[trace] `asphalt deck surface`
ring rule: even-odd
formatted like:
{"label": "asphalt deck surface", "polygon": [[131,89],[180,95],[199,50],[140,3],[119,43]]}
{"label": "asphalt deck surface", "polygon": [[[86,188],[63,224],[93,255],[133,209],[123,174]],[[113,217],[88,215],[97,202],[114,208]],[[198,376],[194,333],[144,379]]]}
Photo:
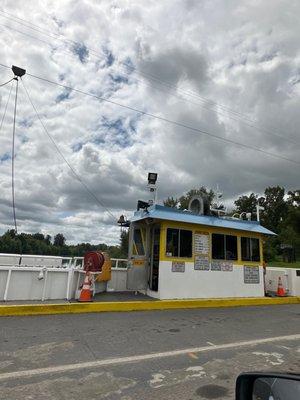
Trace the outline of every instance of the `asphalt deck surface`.
{"label": "asphalt deck surface", "polygon": [[[134,292],[126,291],[122,292],[113,291],[107,292],[97,293],[93,298],[93,302],[120,302],[141,301],[158,301],[155,298],[145,295],[139,292]],[[7,301],[0,301],[0,305],[10,305],[21,304],[19,305],[28,304],[58,304],[77,303],[77,300],[73,299],[69,300],[58,299],[60,300],[47,300],[43,301],[39,300],[29,300]]]}
{"label": "asphalt deck surface", "polygon": [[[171,399],[193,400],[206,399],[234,399],[235,378],[241,371],[258,370],[269,370],[300,372],[300,305],[271,306],[137,312],[39,316],[27,317],[1,317],[0,322],[0,400],[53,400],[106,399],[110,400]],[[240,341],[251,341],[251,344],[240,346]],[[263,339],[275,337],[266,343],[261,343]],[[189,349],[178,354],[173,351]]]}

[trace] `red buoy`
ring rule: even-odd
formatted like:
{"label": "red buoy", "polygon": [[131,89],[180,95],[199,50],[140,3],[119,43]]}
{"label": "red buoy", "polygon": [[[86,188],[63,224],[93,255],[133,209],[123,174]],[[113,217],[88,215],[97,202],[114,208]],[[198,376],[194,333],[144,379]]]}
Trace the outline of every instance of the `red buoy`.
{"label": "red buoy", "polygon": [[96,251],[90,251],[92,252],[87,252],[84,257],[84,270],[87,272],[100,272],[102,271],[102,267],[105,261],[104,255],[100,252]]}

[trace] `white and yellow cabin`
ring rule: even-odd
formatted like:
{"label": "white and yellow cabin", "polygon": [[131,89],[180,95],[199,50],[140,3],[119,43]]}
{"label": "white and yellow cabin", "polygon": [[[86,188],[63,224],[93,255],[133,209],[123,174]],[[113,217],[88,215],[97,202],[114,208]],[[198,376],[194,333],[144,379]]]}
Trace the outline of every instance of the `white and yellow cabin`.
{"label": "white and yellow cabin", "polygon": [[275,234],[262,226],[259,222],[206,215],[200,215],[187,211],[181,211],[173,208],[155,205],[145,210],[136,211],[130,223],[129,238],[129,262],[127,280],[128,289],[145,291],[149,296],[162,299],[214,298],[235,297],[264,297],[263,261],[263,243],[265,236]]}

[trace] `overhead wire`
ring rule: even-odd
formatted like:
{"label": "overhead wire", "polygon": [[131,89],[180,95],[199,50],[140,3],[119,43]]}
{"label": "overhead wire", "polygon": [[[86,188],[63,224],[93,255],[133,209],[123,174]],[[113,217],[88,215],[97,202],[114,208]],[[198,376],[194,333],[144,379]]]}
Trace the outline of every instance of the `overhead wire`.
{"label": "overhead wire", "polygon": [[[50,37],[75,45],[81,44],[79,42],[65,37],[64,35],[52,31],[46,30],[28,20],[21,18],[0,9],[0,14],[5,14],[2,17],[13,21],[35,31],[43,34]],[[178,90],[177,86],[173,85],[169,82],[164,81],[156,76],[148,72],[141,70],[137,70],[133,65],[126,62],[122,62],[126,67],[133,71],[137,74],[147,77],[170,87],[175,88],[175,90]],[[214,101],[206,98],[193,91],[184,91],[179,88],[179,90],[189,95],[194,96],[200,99],[216,106],[221,107],[225,109],[230,112],[234,113],[238,115],[244,116],[245,115],[224,105]],[[87,46],[85,46],[89,51],[89,52],[99,56],[100,55],[99,51],[94,50]],[[106,55],[105,52],[102,52],[101,56]],[[251,123],[255,120],[250,119]]]}
{"label": "overhead wire", "polygon": [[[126,72],[128,75],[128,67],[132,72],[146,77],[170,89],[167,92],[183,101],[199,106],[211,112],[216,112],[221,115],[225,116],[235,121],[241,122],[247,126],[271,136],[275,136],[295,145],[300,145],[299,143],[290,138],[277,133],[276,132],[277,129],[272,127],[272,133],[265,126],[257,126],[257,120],[249,118],[249,117],[239,112],[212,100],[199,95],[199,94],[192,91],[187,91],[180,88],[167,82],[166,82],[152,74],[139,70],[139,71],[131,64],[125,62],[119,66],[122,67],[126,66]],[[72,44],[73,46],[81,43],[67,38],[63,35],[44,29],[33,23],[24,19],[15,16],[9,13],[0,10],[1,17],[11,20],[28,28],[47,36],[63,42]],[[14,30],[23,35],[40,41],[53,47],[51,43],[8,26],[2,25],[7,28]],[[184,97],[178,96],[177,92],[181,93],[204,102],[204,104],[195,103]],[[99,57],[100,53],[86,46],[85,46],[90,53]],[[135,80],[147,86],[149,86],[146,82],[135,78]],[[167,91],[151,84],[150,86],[152,86],[158,90]],[[107,56],[103,51],[103,55]]]}
{"label": "overhead wire", "polygon": [[40,115],[37,110],[26,87],[22,78],[21,77],[21,81],[27,97],[40,123],[44,131],[54,146],[57,152],[68,166],[73,175],[90,195],[101,207],[105,209],[110,216],[114,219],[116,219],[116,216],[112,213],[92,190],[85,183],[78,174],[71,164],[66,158],[62,152],[54,139],[43,122]]}
{"label": "overhead wire", "polygon": [[[182,127],[188,130],[202,134],[216,139],[221,141],[239,146],[245,148],[260,152],[267,155],[290,162],[295,164],[300,165],[300,161],[297,161],[262,149],[258,147],[238,142],[231,139],[225,138],[216,134],[176,121],[148,112],[140,110],[134,107],[128,106],[110,99],[105,98],[92,93],[86,92],[82,90],[53,81],[49,79],[38,76],[27,72],[27,75],[36,79],[61,87],[70,91],[72,91],[100,100],[104,101],[135,112],[136,113],[141,115],[145,115],[155,119],[163,121],[176,126]],[[9,67],[1,63],[0,62],[0,66],[7,68]]]}
{"label": "overhead wire", "polygon": [[0,126],[0,134],[2,129],[3,124],[6,114],[9,101],[11,96],[13,85],[13,84],[12,82],[10,89],[8,97],[5,105],[3,114],[2,115]]}
{"label": "overhead wire", "polygon": [[[144,85],[169,94],[172,96],[177,98],[181,101],[189,103],[213,113],[217,112],[218,114],[226,117],[232,120],[243,123],[245,125],[258,131],[263,132],[268,135],[277,137],[281,139],[294,145],[300,146],[300,143],[293,140],[288,137],[283,136],[273,132],[270,132],[266,129],[252,124],[250,119],[248,123],[245,118],[243,119],[239,116],[231,115],[225,110],[220,110],[215,108],[211,108],[211,105],[199,103],[179,95],[175,92],[173,88],[168,89],[150,84],[137,78],[133,78],[138,82]],[[18,30],[7,26],[0,23],[0,26],[3,26],[14,31],[32,39],[37,40],[52,47],[54,46],[49,42]],[[65,54],[70,54],[74,55],[74,52],[70,50],[66,51],[62,49],[58,50]],[[215,103],[214,107],[219,107],[221,106]]]}
{"label": "overhead wire", "polygon": [[[231,109],[227,106],[206,98],[193,91],[184,91],[176,86],[171,84],[170,82],[167,82],[148,72],[142,70],[138,70],[131,64],[124,62],[122,64],[137,74],[147,77],[167,86],[174,88],[175,90],[179,90],[187,95],[196,97],[208,103],[224,109],[237,115],[245,117],[249,122],[254,122],[256,121],[235,110]],[[20,24],[29,29],[36,31],[54,39],[62,41],[66,43],[71,43],[75,45],[81,44],[78,42],[67,38],[63,35],[52,31],[46,30],[35,24],[29,21],[16,16],[7,12],[0,10],[0,14],[6,14],[1,17],[11,20]],[[94,50],[87,46],[85,46],[89,52],[98,56],[100,55],[99,51]],[[106,55],[105,52],[102,52],[101,56]],[[10,29],[12,27],[5,26]],[[32,37],[41,40],[41,39],[31,36]],[[26,33],[18,31],[20,33]],[[44,42],[49,44],[49,42]]]}
{"label": "overhead wire", "polygon": [[12,78],[6,82],[2,84],[0,84],[0,87],[2,87],[6,85],[12,81],[13,80],[15,79],[13,78]]}
{"label": "overhead wire", "polygon": [[290,162],[295,164],[300,165],[300,161],[297,161],[262,149],[258,147],[238,142],[198,128],[176,121],[148,112],[140,110],[134,107],[128,106],[110,99],[105,98],[92,93],[86,92],[82,90],[74,88],[70,86],[64,85],[46,78],[41,77],[27,72],[27,75],[36,79],[55,85],[62,87],[70,91],[73,91],[106,102],[110,103],[129,110],[133,111],[138,114],[148,116],[152,118],[166,122],[170,124],[184,128],[188,130],[202,134],[216,139],[221,141],[239,146],[245,148],[260,152],[267,155]]}
{"label": "overhead wire", "polygon": [[15,197],[15,167],[14,169],[15,161],[15,140],[16,120],[17,107],[18,91],[18,78],[16,77],[17,78],[12,78],[16,80],[16,85],[15,98],[14,107],[13,124],[12,145],[12,152],[11,173],[11,178],[12,200],[13,218],[15,230],[15,233],[17,233],[17,222],[16,218]]}

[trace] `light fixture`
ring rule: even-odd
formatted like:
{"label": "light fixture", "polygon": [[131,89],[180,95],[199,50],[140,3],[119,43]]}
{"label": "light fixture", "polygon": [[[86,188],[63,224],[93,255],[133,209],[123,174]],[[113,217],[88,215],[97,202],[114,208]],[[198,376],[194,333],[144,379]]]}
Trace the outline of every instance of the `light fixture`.
{"label": "light fixture", "polygon": [[130,221],[128,220],[127,219],[124,215],[121,215],[119,218],[119,220],[117,222],[119,226],[120,224],[121,228],[124,227],[129,227],[130,225]]}
{"label": "light fixture", "polygon": [[141,200],[138,200],[137,207],[137,211],[140,211],[138,210],[143,209],[147,211],[147,208],[150,206],[149,203]]}
{"label": "light fixture", "polygon": [[158,174],[156,173],[149,172],[148,175],[148,184],[151,185],[155,185],[156,183]]}
{"label": "light fixture", "polygon": [[12,70],[15,76],[20,77],[22,77],[24,74],[25,76],[26,70],[19,67],[13,65],[12,68]]}

